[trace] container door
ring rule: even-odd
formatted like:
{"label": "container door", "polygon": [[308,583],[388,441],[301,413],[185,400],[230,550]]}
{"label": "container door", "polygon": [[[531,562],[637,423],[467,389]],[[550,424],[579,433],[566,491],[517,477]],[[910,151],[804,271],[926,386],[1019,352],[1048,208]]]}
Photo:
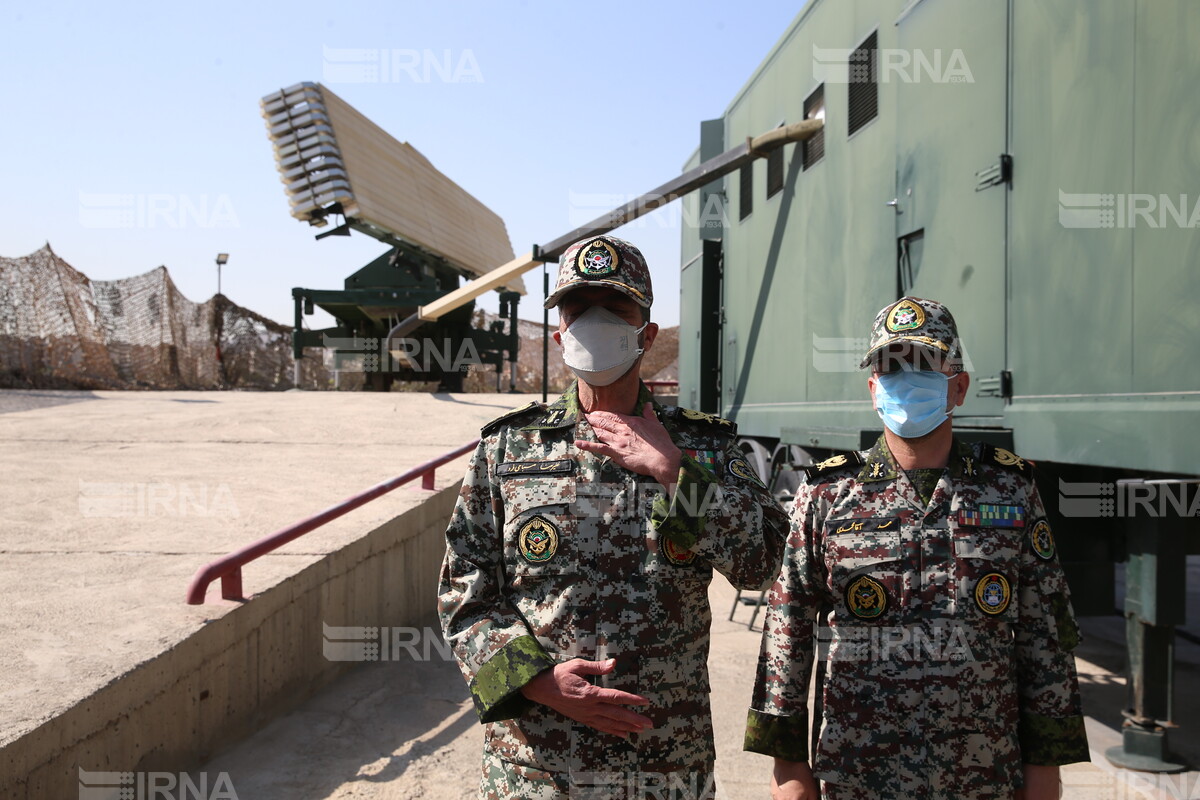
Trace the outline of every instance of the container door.
{"label": "container door", "polygon": [[876,52],[880,93],[893,91],[897,110],[897,143],[895,213],[897,245],[897,293],[941,300],[954,314],[967,356],[972,385],[966,404],[955,412],[960,426],[999,426],[1008,387],[1006,368],[1006,199],[1011,162],[1007,162],[1008,4],[1003,2],[967,3],[956,0],[919,0],[908,5],[897,21],[897,47]]}

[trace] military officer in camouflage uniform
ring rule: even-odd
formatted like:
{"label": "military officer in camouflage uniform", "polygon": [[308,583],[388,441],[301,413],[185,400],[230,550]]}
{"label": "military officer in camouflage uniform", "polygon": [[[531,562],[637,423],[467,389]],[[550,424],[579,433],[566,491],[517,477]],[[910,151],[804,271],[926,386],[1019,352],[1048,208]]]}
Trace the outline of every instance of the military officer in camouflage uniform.
{"label": "military officer in camouflage uniform", "polygon": [[703,413],[659,405],[639,379],[640,354],[654,342],[658,327],[649,322],[652,286],[642,255],[632,244],[608,235],[586,239],[567,249],[560,262],[557,286],[545,305],[560,308],[559,329],[554,335],[579,380],[550,406],[532,403],[488,423],[469,467],[449,528],[439,591],[439,616],[485,728],[482,798],[712,798],[714,749],[706,670],[711,616],[706,594],[715,568],[740,588],[767,587],[777,576],[786,537],[786,516],[737,448],[733,423]]}
{"label": "military officer in camouflage uniform", "polygon": [[[968,388],[954,319],[941,303],[907,296],[878,312],[863,367],[873,368],[868,387],[886,430],[871,450],[836,456],[810,469],[795,498],[783,570],[772,591],[745,740],[745,749],[774,756],[773,798],[817,797],[816,777],[824,782],[824,797],[885,799],[1020,798],[1040,800],[1059,797],[1058,765],[1089,759],[1072,651],[1080,639],[1046,513],[1028,462],[1004,448],[955,439],[949,413],[964,400]],[[808,689],[815,659],[819,673],[814,725],[809,718]],[[810,726],[816,738],[810,755]]]}

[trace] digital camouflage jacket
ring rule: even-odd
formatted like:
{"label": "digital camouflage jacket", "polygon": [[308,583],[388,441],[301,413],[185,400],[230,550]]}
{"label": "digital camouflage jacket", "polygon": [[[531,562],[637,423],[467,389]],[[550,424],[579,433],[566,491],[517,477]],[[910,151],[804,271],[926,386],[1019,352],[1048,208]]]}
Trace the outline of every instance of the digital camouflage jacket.
{"label": "digital camouflage jacket", "polygon": [[[487,424],[469,467],[449,527],[437,601],[443,630],[465,677],[485,731],[485,758],[503,763],[511,776],[554,782],[560,789],[583,774],[710,772],[714,754],[707,671],[710,618],[707,590],[715,568],[741,589],[768,587],[778,574],[786,535],[786,516],[737,449],[734,423],[698,412],[654,404],[654,410],[683,454],[677,489],[669,503],[658,482],[573,446],[574,439],[597,440],[579,406],[576,386],[548,406],[532,403]],[[635,709],[653,720],[652,728],[624,739],[596,731],[526,699],[518,690],[540,672],[568,659],[616,660],[615,672],[595,678],[596,684],[646,696],[652,704]],[[653,398],[643,384],[635,413]],[[497,798],[522,790],[492,790]]]}
{"label": "digital camouflage jacket", "polygon": [[949,464],[926,505],[881,438],[871,450],[832,458],[810,469],[796,496],[783,571],[772,589],[745,741],[745,749],[796,761],[809,761],[808,687],[815,659],[822,659],[826,674],[818,692],[824,706],[812,766],[816,777],[873,798],[1007,798],[1022,781],[1022,764],[1053,765],[1089,760],[1073,656],[1079,636],[1051,531],[1028,462],[1003,449],[954,441]]}

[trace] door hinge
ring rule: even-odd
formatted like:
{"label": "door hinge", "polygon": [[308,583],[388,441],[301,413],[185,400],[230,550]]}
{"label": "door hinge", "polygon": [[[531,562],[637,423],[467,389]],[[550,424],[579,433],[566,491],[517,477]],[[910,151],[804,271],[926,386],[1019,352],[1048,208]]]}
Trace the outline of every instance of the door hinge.
{"label": "door hinge", "polygon": [[996,375],[979,379],[980,388],[976,393],[976,397],[1000,397],[1008,401],[1013,397],[1012,385],[1012,371],[1005,370]]}
{"label": "door hinge", "polygon": [[997,163],[975,173],[977,179],[976,192],[1004,183],[1011,184],[1013,165],[1012,156],[1008,154],[1001,154]]}

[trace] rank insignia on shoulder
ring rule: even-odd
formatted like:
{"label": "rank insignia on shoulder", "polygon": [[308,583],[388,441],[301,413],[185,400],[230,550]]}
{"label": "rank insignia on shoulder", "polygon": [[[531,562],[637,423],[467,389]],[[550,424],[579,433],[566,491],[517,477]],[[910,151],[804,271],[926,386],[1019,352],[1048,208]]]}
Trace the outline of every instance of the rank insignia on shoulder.
{"label": "rank insignia on shoulder", "polygon": [[1023,506],[988,504],[979,504],[975,509],[962,509],[958,515],[960,524],[972,526],[988,527],[1021,528],[1025,527],[1025,510]]}
{"label": "rank insignia on shoulder", "polygon": [[534,516],[520,528],[518,535],[518,545],[521,555],[528,561],[535,564],[543,563],[551,559],[556,553],[559,541],[558,531],[554,524],[540,516]]}
{"label": "rank insignia on shoulder", "polygon": [[568,474],[574,473],[575,462],[571,459],[555,459],[557,460],[536,461],[505,462],[496,466],[495,473],[497,477]]}
{"label": "rank insignia on shoulder", "polygon": [[732,432],[736,432],[736,427],[733,422],[724,418],[703,412],[683,407],[677,407],[675,412],[678,417],[695,422],[703,422]]}
{"label": "rank insignia on shoulder", "polygon": [[1041,518],[1032,526],[1030,537],[1032,548],[1035,554],[1043,560],[1051,560],[1055,553],[1055,545],[1051,529],[1047,520]]}
{"label": "rank insignia on shoulder", "polygon": [[692,563],[696,557],[695,553],[681,547],[668,538],[662,538],[660,541],[660,549],[670,564],[677,566],[684,566]]}
{"label": "rank insignia on shoulder", "polygon": [[823,471],[843,466],[847,464],[849,459],[844,455],[836,455],[815,465],[816,469]]}
{"label": "rank insignia on shoulder", "polygon": [[864,462],[863,456],[857,452],[836,455],[810,466],[802,467],[809,477],[815,477],[843,467],[861,466]]}
{"label": "rank insignia on shoulder", "polygon": [[983,576],[976,584],[974,593],[977,604],[984,613],[991,615],[997,615],[1003,613],[1008,607],[1011,600],[1011,587],[1005,576],[999,573],[994,572]]}
{"label": "rank insignia on shoulder", "polygon": [[710,450],[682,448],[683,452],[711,473],[717,475],[716,456],[715,450]]}
{"label": "rank insignia on shoulder", "polygon": [[987,461],[1016,470],[1027,476],[1032,473],[1032,463],[1010,451],[1004,448],[984,445],[983,458]]}
{"label": "rank insignia on shoulder", "polygon": [[888,603],[888,595],[884,586],[877,580],[867,575],[862,575],[849,583],[845,591],[845,602],[850,612],[855,616],[861,619],[874,619],[880,616],[886,611]]}
{"label": "rank insignia on shoulder", "polygon": [[735,458],[730,460],[727,466],[727,471],[732,475],[746,481],[765,489],[766,485],[744,458]]}
{"label": "rank insignia on shoulder", "polygon": [[532,410],[541,408],[540,404],[535,401],[530,401],[526,405],[506,412],[483,425],[480,432],[487,434],[501,423]]}

